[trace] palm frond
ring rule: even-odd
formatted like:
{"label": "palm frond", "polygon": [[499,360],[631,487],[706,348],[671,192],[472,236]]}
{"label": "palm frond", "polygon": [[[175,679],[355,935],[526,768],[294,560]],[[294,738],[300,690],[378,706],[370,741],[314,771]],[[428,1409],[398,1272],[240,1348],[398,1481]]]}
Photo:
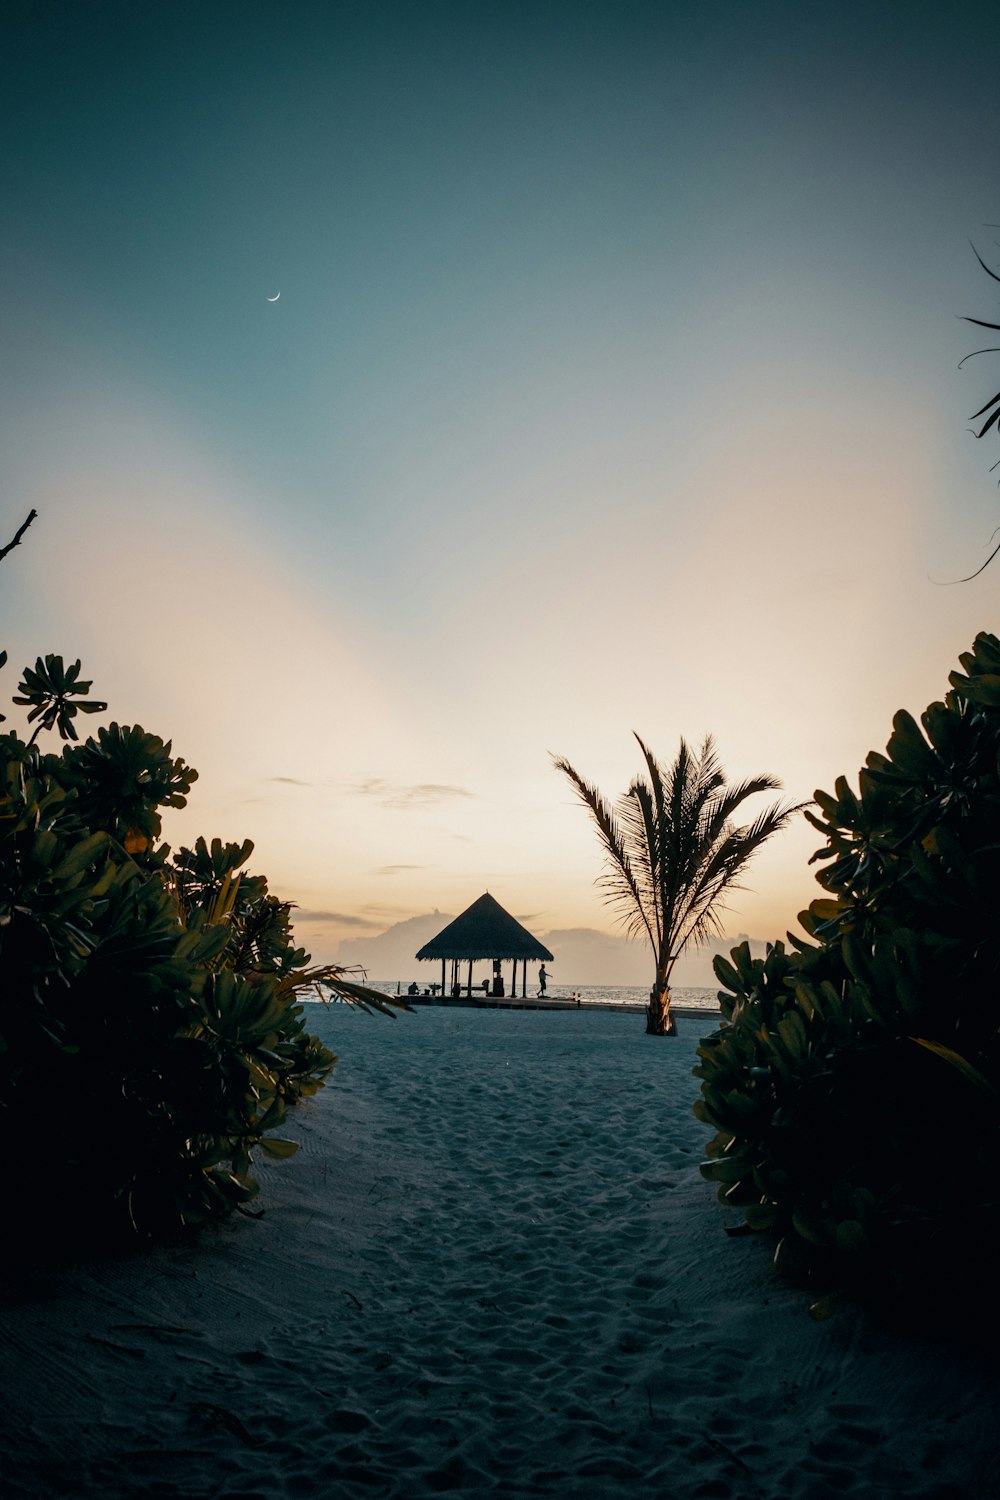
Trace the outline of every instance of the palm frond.
{"label": "palm frond", "polygon": [[693,882],[703,861],[706,844],[706,828],[711,820],[711,810],[725,785],[725,778],[711,736],[706,736],[696,757],[679,755],[670,773],[681,784],[671,800],[672,825],[669,831],[671,857],[668,884],[673,890],[668,905],[674,914],[669,926],[676,927],[676,913],[680,896]]}
{"label": "palm frond", "polygon": [[[997,408],[975,435],[978,438],[982,438],[1000,419],[1000,405]],[[991,401],[984,410],[995,403]],[[996,400],[1000,400],[1000,393],[997,394]]]}
{"label": "palm frond", "polygon": [[662,935],[662,895],[660,837],[660,821],[657,816],[655,794],[647,782],[636,777],[619,806],[619,815],[623,826],[627,829],[629,842],[634,852],[634,863],[649,925],[653,929],[657,945]]}
{"label": "palm frond", "polygon": [[686,895],[675,941],[682,947],[688,941],[699,941],[720,931],[717,913],[725,909],[722,898],[730,891],[741,889],[739,878],[751,858],[807,804],[778,804],[766,809],[750,824],[727,830],[723,836],[705,849],[705,861]]}
{"label": "palm frond", "polygon": [[985,353],[1000,352],[1000,347],[989,347],[970,352],[960,360],[956,368],[961,369],[965,362],[969,359]]}
{"label": "palm frond", "polygon": [[627,840],[611,807],[597,788],[582,777],[565,758],[553,757],[555,767],[569,779],[580,799],[591,813],[606,857],[605,871],[599,882],[607,893],[606,899],[612,904],[621,908],[620,918],[629,936],[645,935],[655,949],[655,936],[647,915],[643,889],[633,867]]}
{"label": "palm frond", "polygon": [[979,254],[971,240],[970,245],[977,260],[984,271],[994,280],[1000,281],[1000,276],[990,268]]}
{"label": "palm frond", "polygon": [[281,979],[279,988],[286,988],[297,995],[311,990],[318,999],[326,1001],[330,992],[340,1000],[367,1011],[375,1011],[392,1016],[396,1010],[409,1011],[413,1010],[403,998],[390,996],[373,988],[363,981],[366,977],[364,970],[325,964],[295,971]]}
{"label": "palm frond", "polygon": [[720,788],[705,812],[704,838],[713,842],[722,836],[737,810],[747,799],[760,793],[781,790],[782,784],[777,778],[765,774]]}
{"label": "palm frond", "polygon": [[998,392],[975,413],[970,416],[969,420],[973,421],[977,419],[1000,401],[1000,392]]}
{"label": "palm frond", "polygon": [[658,823],[662,825],[665,815],[664,774],[663,769],[655,756],[638,734],[634,735],[645,760],[649,777],[648,787],[655,810],[655,816]]}
{"label": "palm frond", "polygon": [[686,835],[690,821],[690,813],[698,771],[698,761],[692,757],[686,741],[681,737],[678,753],[667,774],[664,802],[663,853],[664,866],[676,871],[684,858]]}
{"label": "palm frond", "polygon": [[[634,734],[647,766],[648,782],[636,777],[629,790],[639,800],[642,825],[642,841],[647,852],[650,886],[650,898],[659,916],[657,927],[662,929],[662,889],[661,872],[664,854],[664,837],[668,822],[663,768],[653,753],[638,734]],[[639,792],[640,786],[643,790],[641,798]]]}
{"label": "palm frond", "polygon": [[983,564],[973,574],[956,581],[961,582],[971,581],[982,573],[1000,550],[1000,543],[995,547],[991,552]]}
{"label": "palm frond", "polygon": [[697,757],[697,773],[695,787],[697,799],[701,800],[714,789],[725,784],[726,778],[716,748],[713,736],[706,734]]}

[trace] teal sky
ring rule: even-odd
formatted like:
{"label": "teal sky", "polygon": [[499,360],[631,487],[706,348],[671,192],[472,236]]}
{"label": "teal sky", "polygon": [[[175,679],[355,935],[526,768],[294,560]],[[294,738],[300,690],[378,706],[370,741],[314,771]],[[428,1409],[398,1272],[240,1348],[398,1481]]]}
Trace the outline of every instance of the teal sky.
{"label": "teal sky", "polygon": [[[798,798],[856,768],[887,736],[896,707],[923,708],[978,628],[998,629],[996,567],[960,590],[931,582],[972,572],[1000,519],[993,450],[968,436],[968,416],[1000,386],[1000,355],[955,367],[981,340],[959,315],[993,318],[998,300],[968,246],[999,262],[996,61],[1000,24],[986,5],[447,3],[420,4],[13,4],[6,15],[1,72],[0,365],[4,541],[33,505],[40,519],[1,572],[6,678],[41,651],[80,655],[115,717],[165,734],[202,775],[173,838],[252,836],[272,883],[312,913],[303,930],[315,953],[428,908],[458,910],[486,889],[543,927],[608,924],[593,887],[598,849],[548,760],[560,752],[615,793],[636,769],[631,729],[671,756],[679,738],[713,731],[732,774],[773,771]],[[762,859],[732,927],[777,936],[812,894],[812,833],[799,831]]]}

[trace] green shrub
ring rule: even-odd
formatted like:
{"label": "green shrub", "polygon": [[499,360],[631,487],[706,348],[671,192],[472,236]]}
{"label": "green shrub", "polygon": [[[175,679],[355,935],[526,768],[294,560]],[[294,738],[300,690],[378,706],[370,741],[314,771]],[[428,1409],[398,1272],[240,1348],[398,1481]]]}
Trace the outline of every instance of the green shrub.
{"label": "green shrub", "polygon": [[[309,955],[293,944],[289,904],[269,895],[266,880],[243,871],[254,846],[198,841],[175,855],[159,841],[161,808],[182,808],[196,774],[163,741],[139,728],[112,724],[92,738],[49,754],[12,732],[0,735],[0,1102],[12,1175],[7,1251],[37,1247],[54,1234],[151,1234],[199,1222],[248,1203],[258,1190],[251,1170],[254,1151],[290,1156],[295,1145],[274,1136],[289,1105],[319,1089],[337,1059],[306,1028],[298,996],[305,989],[331,988],[353,1002],[385,1009],[387,1002],[333,967],[309,967]],[[91,687],[57,657],[48,657],[25,675],[15,702],[31,706],[30,718],[75,742],[74,709],[91,712],[104,705],[71,701]]]}
{"label": "green shrub", "polygon": [[743,1208],[748,1226],[775,1236],[777,1263],[820,1286],[937,1303],[949,1282],[977,1286],[985,1279],[1000,1198],[995,1172],[1000,1096],[1000,640],[980,633],[944,701],[928,706],[919,726],[907,712],[897,713],[885,754],[869,754],[855,794],[842,777],[831,795],[816,793],[817,813],[806,814],[825,838],[818,879],[828,893],[799,917],[807,937],[769,945],[765,959],[753,959],[746,944],[715,963],[724,1022],[699,1048],[701,1093],[695,1113],[716,1131],[703,1172],[719,1184],[720,1199]]}

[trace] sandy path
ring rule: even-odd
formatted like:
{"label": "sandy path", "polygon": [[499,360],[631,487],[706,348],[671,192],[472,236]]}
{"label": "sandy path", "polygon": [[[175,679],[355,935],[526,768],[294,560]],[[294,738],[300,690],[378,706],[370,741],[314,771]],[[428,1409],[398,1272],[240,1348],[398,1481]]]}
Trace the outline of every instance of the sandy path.
{"label": "sandy path", "polygon": [[289,1163],[262,1167],[264,1219],[239,1219],[191,1245],[24,1277],[0,1312],[0,1354],[7,1425],[0,1456],[7,1495],[33,1500],[82,1494],[198,1500],[365,1495],[414,1500],[435,1494],[594,1497],[916,1496],[929,1500],[997,1494],[996,1374],[968,1355],[879,1333],[850,1308],[821,1326],[808,1319],[802,1297],[773,1282],[765,1245],[724,1236],[725,1214],[696,1170],[706,1133],[691,1114],[697,1022],[682,1022],[679,1042],[646,1038],[636,1016],[430,1009],[392,1022],[336,1007],[316,1012],[315,1025],[342,1055],[333,1086],[296,1112],[292,1130],[304,1148]]}

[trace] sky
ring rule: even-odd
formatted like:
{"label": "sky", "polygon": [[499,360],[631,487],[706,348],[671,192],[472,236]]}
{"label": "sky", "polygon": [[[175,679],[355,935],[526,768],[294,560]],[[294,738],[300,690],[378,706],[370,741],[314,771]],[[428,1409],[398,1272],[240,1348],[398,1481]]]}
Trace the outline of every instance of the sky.
{"label": "sky", "polygon": [[[1000,561],[968,584],[1000,520],[996,443],[974,441],[968,418],[1000,387],[1000,353],[957,364],[992,339],[962,317],[997,318],[997,292],[972,251],[1000,270],[995,8],[972,4],[526,3],[34,3],[8,9],[0,61],[0,544],[35,507],[39,518],[0,569],[4,701],[39,653],[81,658],[112,719],[161,734],[200,774],[186,809],[165,821],[170,842],[253,838],[253,869],[300,909],[296,933],[319,961],[422,912],[460,912],[486,889],[535,930],[614,927],[599,891],[600,851],[584,812],[551,762],[559,754],[615,797],[640,768],[636,731],[665,759],[710,731],[731,777],[773,773],[796,802],[856,771],[887,739],[896,709],[923,710],[979,630],[999,630]],[[816,833],[801,819],[757,858],[725,921],[729,931],[778,938],[814,896]]]}

